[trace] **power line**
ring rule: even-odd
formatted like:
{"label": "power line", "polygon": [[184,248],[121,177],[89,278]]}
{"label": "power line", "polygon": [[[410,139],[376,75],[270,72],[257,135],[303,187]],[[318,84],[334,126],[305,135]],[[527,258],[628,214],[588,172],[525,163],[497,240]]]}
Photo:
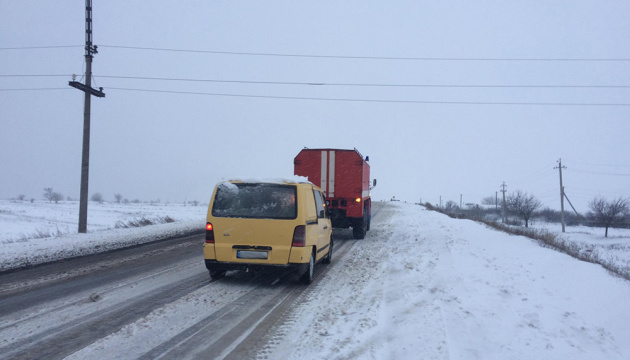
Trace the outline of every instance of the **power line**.
{"label": "power line", "polygon": [[454,57],[398,57],[376,56],[327,55],[307,54],[272,53],[256,52],[233,52],[227,51],[203,50],[145,47],[110,45],[98,45],[103,48],[109,48],[139,50],[179,52],[216,54],[227,55],[262,56],[275,57],[319,58],[340,59],[382,60],[430,61],[528,61],[551,62],[559,61],[560,62],[625,62],[630,61],[630,58],[482,58],[462,57],[458,58]]}
{"label": "power line", "polygon": [[[280,57],[309,58],[346,59],[373,60],[392,60],[415,61],[458,61],[493,62],[497,61],[504,62],[629,62],[630,58],[515,58],[467,57],[404,57],[382,56],[331,55],[323,54],[302,54],[280,53],[254,52],[245,52],[209,50],[185,49],[131,46],[111,45],[98,45],[102,48],[154,51],[174,52],[197,53],[228,55],[255,56]],[[51,45],[48,46],[0,47],[0,51],[19,50],[54,49],[63,48],[81,48],[85,46],[81,45]]]}
{"label": "power line", "polygon": [[39,46],[19,47],[0,47],[0,50],[25,50],[42,49],[46,49],[67,48],[74,48],[78,47],[80,48],[85,47],[82,45],[60,45],[56,46]]}
{"label": "power line", "polygon": [[20,88],[4,89],[0,89],[0,91],[39,91],[58,90],[69,90],[69,88],[64,88],[66,87],[62,88]]}
{"label": "power line", "polygon": [[590,171],[575,169],[571,169],[576,172],[593,174],[602,175],[619,176],[623,176],[630,177],[630,173],[608,173],[602,172]]}
{"label": "power line", "polygon": [[127,79],[147,80],[170,81],[201,82],[224,83],[253,84],[291,85],[326,86],[341,86],[364,87],[408,87],[441,88],[630,88],[630,85],[489,85],[485,84],[471,85],[445,84],[398,84],[376,83],[337,83],[315,82],[292,82],[270,81],[231,80],[203,79],[179,78],[147,77],[125,76],[99,75],[98,77],[106,78]]}
{"label": "power line", "polygon": [[68,77],[72,75],[64,74],[0,74],[0,77]]}
{"label": "power line", "polygon": [[291,100],[305,100],[328,101],[357,102],[384,103],[404,103],[427,104],[473,105],[514,105],[537,106],[630,106],[630,103],[553,103],[531,102],[476,102],[454,101],[431,101],[409,100],[362,99],[342,98],[328,98],[306,97],[259,95],[236,94],[220,93],[211,93],[182,91],[162,90],[148,89],[130,88],[108,87],[108,89],[117,90],[146,92],[167,93],[189,95],[221,96],[226,97],[257,98]]}
{"label": "power line", "polygon": [[[244,94],[212,93],[183,91],[163,90],[132,88],[108,87],[108,89],[115,90],[144,92],[163,93],[186,95],[218,96],[227,97],[254,98],[289,100],[333,101],[348,102],[381,103],[433,104],[454,105],[479,105],[530,106],[602,106],[623,107],[630,106],[630,103],[572,103],[518,102],[505,102],[451,101],[402,100],[372,99],[336,98],[301,97],[291,96],[255,95]],[[13,88],[11,89],[0,89],[0,91],[35,91],[58,90],[66,90],[66,88]]]}
{"label": "power line", "polygon": [[[110,75],[98,75],[97,77],[104,78],[142,80],[165,81],[199,82],[222,83],[278,85],[294,85],[317,86],[337,86],[360,87],[408,87],[431,88],[630,88],[630,85],[506,85],[472,84],[467,85],[459,84],[399,84],[377,83],[353,83],[299,82],[273,81],[232,80],[206,79],[182,78],[156,77],[126,76]],[[67,77],[71,75],[51,74],[0,74],[0,77]]]}
{"label": "power line", "polygon": [[573,160],[569,160],[572,162],[573,162],[586,165],[604,167],[615,167],[630,168],[630,165],[609,164],[601,164],[588,162]]}
{"label": "power line", "polygon": [[525,175],[516,179],[512,179],[514,180],[512,181],[520,184],[526,184],[544,178],[549,177],[550,175],[548,171],[548,167],[553,165],[550,165],[540,169],[539,170],[529,174],[530,175]]}

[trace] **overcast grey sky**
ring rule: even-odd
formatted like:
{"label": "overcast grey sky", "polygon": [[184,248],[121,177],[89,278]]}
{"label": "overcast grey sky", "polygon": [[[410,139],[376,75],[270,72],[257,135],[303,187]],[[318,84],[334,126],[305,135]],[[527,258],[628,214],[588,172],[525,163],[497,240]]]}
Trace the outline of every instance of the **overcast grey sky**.
{"label": "overcast grey sky", "polygon": [[[372,196],[379,201],[395,197],[408,202],[449,200],[480,203],[484,196],[494,196],[505,180],[508,192],[520,190],[534,194],[547,206],[559,209],[558,158],[567,168],[563,173],[567,195],[582,213],[593,196],[630,197],[630,1],[314,1],[151,1],[93,0],[93,41],[100,48],[93,61],[94,86],[104,88],[106,98],[92,98],[90,193],[99,192],[109,201],[118,193],[129,199],[180,202],[186,200],[208,201],[215,182],[232,177],[280,177],[292,175],[294,156],[304,147],[356,148],[371,159],[372,175],[380,181]],[[66,85],[72,75],[84,73],[85,0],[0,0],[0,199],[23,195],[40,200],[45,186],[72,198],[79,198],[83,108],[83,93]],[[231,81],[142,80],[137,77],[152,78]],[[50,46],[73,46],[60,48],[13,49]],[[62,75],[19,77],[6,75]],[[47,88],[60,90],[8,90]]]}

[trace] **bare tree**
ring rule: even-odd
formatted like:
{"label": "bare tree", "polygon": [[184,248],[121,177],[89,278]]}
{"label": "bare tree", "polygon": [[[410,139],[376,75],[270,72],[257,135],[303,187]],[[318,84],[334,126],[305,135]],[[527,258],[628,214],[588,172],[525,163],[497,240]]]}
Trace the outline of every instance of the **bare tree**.
{"label": "bare tree", "polygon": [[120,194],[118,193],[114,195],[116,202],[120,204],[123,198],[124,197]]}
{"label": "bare tree", "polygon": [[450,200],[448,201],[447,201],[444,207],[444,211],[448,213],[454,213],[459,212],[460,209],[456,202]]}
{"label": "bare tree", "polygon": [[489,197],[484,197],[482,200],[482,205],[491,206],[495,206],[497,205],[496,198],[495,196],[487,196]]}
{"label": "bare tree", "polygon": [[97,192],[98,193],[94,193],[91,197],[91,200],[95,202],[102,203],[103,203],[104,199],[102,194]]}
{"label": "bare tree", "polygon": [[44,198],[50,201],[51,203],[53,200],[53,188],[51,187],[47,188],[44,188]]}
{"label": "bare tree", "polygon": [[621,197],[610,202],[602,198],[596,198],[589,202],[588,206],[590,210],[587,214],[587,217],[592,220],[594,224],[605,227],[605,237],[607,237],[609,227],[616,227],[624,223],[630,215],[630,201]]}
{"label": "bare tree", "polygon": [[529,221],[532,215],[536,210],[542,206],[542,203],[533,196],[519,190],[507,197],[506,201],[508,209],[524,219],[525,221],[525,226],[528,227]]}
{"label": "bare tree", "polygon": [[17,200],[22,201],[24,201],[26,197],[24,194],[21,194],[17,196]]}
{"label": "bare tree", "polygon": [[55,192],[53,192],[51,196],[51,201],[53,201],[57,204],[60,200],[63,200],[63,195],[59,193]]}

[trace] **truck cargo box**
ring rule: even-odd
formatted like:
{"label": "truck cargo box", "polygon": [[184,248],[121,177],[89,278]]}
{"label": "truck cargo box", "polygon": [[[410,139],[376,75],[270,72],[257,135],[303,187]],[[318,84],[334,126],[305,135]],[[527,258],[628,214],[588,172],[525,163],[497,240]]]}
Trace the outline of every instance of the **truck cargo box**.
{"label": "truck cargo box", "polygon": [[344,228],[352,227],[356,238],[363,238],[370,225],[371,215],[370,180],[370,166],[367,159],[362,156],[358,150],[334,149],[327,148],[323,149],[308,149],[304,148],[294,159],[294,174],[307,177],[309,181],[323,189],[332,217],[333,227]]}

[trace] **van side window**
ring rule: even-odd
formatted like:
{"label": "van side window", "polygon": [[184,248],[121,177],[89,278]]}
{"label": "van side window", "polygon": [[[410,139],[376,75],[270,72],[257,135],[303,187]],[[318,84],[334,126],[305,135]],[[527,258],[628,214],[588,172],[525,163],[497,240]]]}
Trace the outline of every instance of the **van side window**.
{"label": "van side window", "polygon": [[323,202],[322,194],[318,191],[314,189],[314,194],[316,205],[317,210],[318,218],[325,218],[325,208]]}

